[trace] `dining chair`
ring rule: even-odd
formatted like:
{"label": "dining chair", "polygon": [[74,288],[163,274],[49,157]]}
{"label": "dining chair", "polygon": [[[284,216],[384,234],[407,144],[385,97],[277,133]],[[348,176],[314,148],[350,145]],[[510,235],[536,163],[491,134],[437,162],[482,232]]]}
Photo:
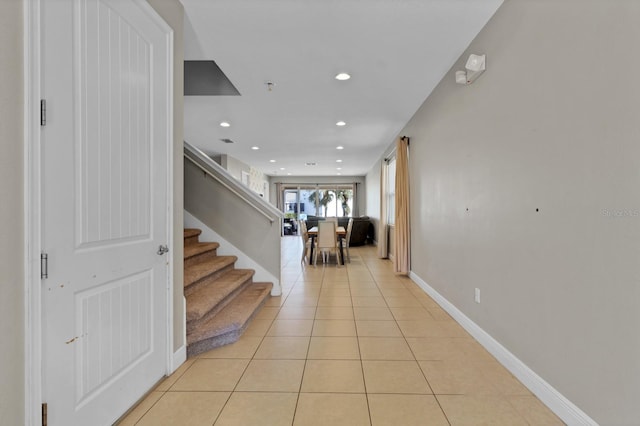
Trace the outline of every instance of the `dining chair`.
{"label": "dining chair", "polygon": [[[300,221],[300,227],[299,225],[301,240],[302,238],[302,250],[301,263],[304,264],[305,260],[308,256],[310,247],[311,247],[312,241],[309,236],[307,227],[305,221]],[[311,264],[311,259],[307,259],[308,263]]]}
{"label": "dining chair", "polygon": [[349,219],[346,231],[346,235],[343,242],[343,249],[346,249],[347,260],[350,264],[350,254],[349,249],[351,236],[353,225],[353,218],[349,218]]}
{"label": "dining chair", "polygon": [[336,236],[336,224],[332,221],[322,221],[318,223],[318,232],[314,258],[314,264],[317,264],[317,255],[318,251],[322,251],[323,263],[325,263],[325,255],[327,260],[331,251],[335,251],[338,265],[339,263],[339,253]]}

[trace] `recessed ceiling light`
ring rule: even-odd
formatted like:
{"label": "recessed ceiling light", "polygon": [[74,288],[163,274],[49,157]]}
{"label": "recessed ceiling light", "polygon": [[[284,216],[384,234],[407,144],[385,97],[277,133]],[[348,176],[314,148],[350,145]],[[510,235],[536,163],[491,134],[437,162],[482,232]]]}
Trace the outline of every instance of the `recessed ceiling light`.
{"label": "recessed ceiling light", "polygon": [[271,163],[275,163],[276,161],[277,160],[272,160],[274,159],[268,161]]}
{"label": "recessed ceiling light", "polygon": [[342,150],[345,148],[342,146],[337,146],[336,149],[338,150]]}
{"label": "recessed ceiling light", "polygon": [[291,175],[291,173],[287,173],[287,175]]}
{"label": "recessed ceiling light", "polygon": [[339,173],[338,171],[337,175],[341,175],[340,171]]}
{"label": "recessed ceiling light", "polygon": [[342,170],[342,168],[341,167],[337,167],[336,170]]}
{"label": "recessed ceiling light", "polygon": [[280,170],[285,170],[285,168],[283,167],[281,167]]}
{"label": "recessed ceiling light", "polygon": [[339,159],[335,161],[338,163],[341,163],[342,161],[343,160]]}
{"label": "recessed ceiling light", "polygon": [[224,121],[220,123],[220,126],[223,127],[230,127],[230,123]]}
{"label": "recessed ceiling light", "polygon": [[260,148],[256,146],[254,146],[250,149],[255,150],[259,150]]}
{"label": "recessed ceiling light", "polygon": [[347,73],[340,73],[335,76],[335,79],[342,81],[344,81],[349,79],[352,77]]}
{"label": "recessed ceiling light", "polygon": [[338,126],[345,126],[346,124],[347,123],[343,121],[339,121],[335,124]]}

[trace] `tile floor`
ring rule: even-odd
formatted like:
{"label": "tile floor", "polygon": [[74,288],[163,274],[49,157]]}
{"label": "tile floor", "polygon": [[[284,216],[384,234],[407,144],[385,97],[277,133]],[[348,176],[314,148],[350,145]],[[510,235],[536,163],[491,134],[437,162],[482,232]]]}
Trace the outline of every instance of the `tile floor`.
{"label": "tile floor", "polygon": [[410,279],[396,276],[389,261],[377,259],[374,246],[351,248],[351,263],[345,267],[300,265],[301,242],[298,237],[284,237],[282,248],[283,295],[269,300],[238,342],[203,354],[186,362],[171,376],[167,378],[121,421],[120,425],[261,425],[324,425],[392,425],[560,425],[564,424],[474,340]]}

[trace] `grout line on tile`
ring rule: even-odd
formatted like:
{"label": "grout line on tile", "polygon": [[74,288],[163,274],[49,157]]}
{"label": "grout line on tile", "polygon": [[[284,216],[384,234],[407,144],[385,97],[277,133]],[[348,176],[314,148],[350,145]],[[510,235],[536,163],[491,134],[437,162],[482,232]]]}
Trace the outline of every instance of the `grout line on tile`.
{"label": "grout line on tile", "polygon": [[[448,417],[447,414],[443,408],[440,401],[439,400],[438,395],[435,395],[434,393],[434,397],[439,407],[448,423],[451,426],[451,422]],[[442,395],[446,395],[444,394],[439,394]]]}

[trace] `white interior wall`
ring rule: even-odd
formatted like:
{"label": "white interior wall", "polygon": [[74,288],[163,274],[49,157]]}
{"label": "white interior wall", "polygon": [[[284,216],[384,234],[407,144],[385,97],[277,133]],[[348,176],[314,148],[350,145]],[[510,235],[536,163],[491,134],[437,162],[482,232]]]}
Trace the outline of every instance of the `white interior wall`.
{"label": "white interior wall", "polygon": [[185,319],[183,285],[183,197],[183,182],[184,178],[183,165],[183,144],[184,122],[183,118],[184,102],[183,96],[184,80],[183,74],[184,68],[184,41],[183,37],[184,15],[184,8],[178,0],[148,0],[151,5],[174,30],[174,85],[173,100],[174,116],[173,129],[174,133],[173,166],[173,239],[174,243],[172,249],[174,265],[173,277],[174,285],[173,311],[174,317],[174,351],[180,350],[186,343],[184,338],[185,332]]}
{"label": "white interior wall", "polygon": [[219,157],[221,157],[221,165],[235,178],[240,181],[242,181],[242,173],[250,174],[252,168],[247,164],[229,155],[224,154]]}
{"label": "white interior wall", "polygon": [[2,201],[0,208],[0,332],[2,338],[2,348],[0,352],[0,425],[19,425],[24,423],[24,338],[24,239],[23,178],[24,150],[23,135],[23,26],[22,0],[7,0],[0,2],[0,71],[0,115],[2,123],[0,127],[0,192]]}
{"label": "white interior wall", "polygon": [[[640,65],[636,44],[640,37],[640,1],[577,0],[538,1],[507,0],[401,133],[410,137],[412,271],[600,425],[637,425],[640,413],[637,397],[640,386],[640,265],[637,258],[640,251],[640,156],[638,108],[640,81],[633,75]],[[463,68],[469,53],[487,54],[487,71],[470,86],[456,85],[454,71]],[[368,174],[369,192],[375,193],[375,169]],[[482,290],[481,304],[474,303],[474,288]]]}

